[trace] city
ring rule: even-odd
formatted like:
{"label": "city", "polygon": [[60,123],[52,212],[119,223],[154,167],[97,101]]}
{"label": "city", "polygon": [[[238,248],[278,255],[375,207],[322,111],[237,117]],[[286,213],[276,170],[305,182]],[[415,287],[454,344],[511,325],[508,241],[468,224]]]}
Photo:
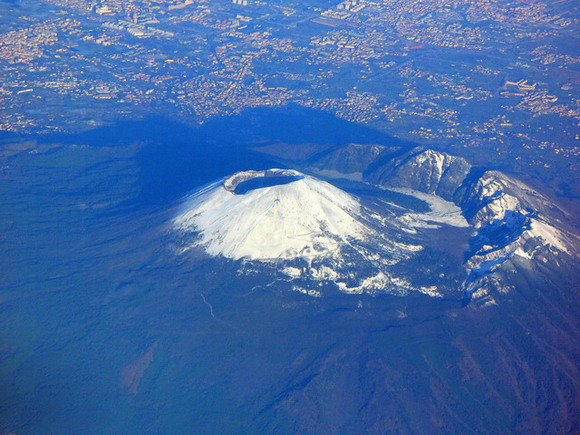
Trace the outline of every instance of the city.
{"label": "city", "polygon": [[[347,121],[367,125],[408,140],[439,147],[477,159],[482,149],[497,155],[499,164],[512,162],[506,143],[512,151],[526,149],[530,159],[519,171],[548,171],[544,155],[553,156],[556,174],[563,166],[570,170],[579,153],[578,52],[560,41],[573,34],[578,20],[568,2],[534,2],[452,1],[349,0],[342,2],[316,1],[303,8],[293,1],[160,0],[140,1],[102,0],[46,0],[41,7],[35,2],[20,1],[19,6],[1,5],[8,17],[0,28],[0,62],[4,74],[0,89],[0,130],[17,133],[72,132],[105,124],[113,120],[163,114],[197,126],[212,118],[234,115],[256,107],[276,108],[291,104],[328,112]],[[68,111],[52,110],[66,104]],[[550,129],[542,120],[550,118]]]}

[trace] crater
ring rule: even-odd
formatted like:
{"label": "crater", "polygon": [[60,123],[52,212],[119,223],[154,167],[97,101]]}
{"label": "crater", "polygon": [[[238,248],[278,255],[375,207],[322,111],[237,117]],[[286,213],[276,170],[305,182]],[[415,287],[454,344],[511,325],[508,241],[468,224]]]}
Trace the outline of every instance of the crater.
{"label": "crater", "polygon": [[236,195],[243,195],[253,190],[280,185],[288,184],[303,179],[304,175],[299,172],[294,170],[278,169],[270,169],[262,171],[245,171],[236,173],[224,181],[224,189]]}

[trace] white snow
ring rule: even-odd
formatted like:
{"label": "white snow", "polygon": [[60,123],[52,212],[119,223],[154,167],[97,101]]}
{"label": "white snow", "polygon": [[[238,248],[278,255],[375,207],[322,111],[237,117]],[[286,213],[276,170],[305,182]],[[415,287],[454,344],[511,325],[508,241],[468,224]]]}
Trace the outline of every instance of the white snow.
{"label": "white snow", "polygon": [[298,278],[302,275],[302,271],[301,269],[289,266],[286,266],[281,272],[293,278]]}
{"label": "white snow", "polygon": [[397,242],[391,242],[398,247],[405,250],[414,252],[418,252],[424,250],[424,247],[420,245],[414,245]]}
{"label": "white snow", "polygon": [[444,171],[445,158],[445,154],[432,150],[427,150],[415,157],[414,161],[420,165],[427,165],[427,167],[431,167],[436,169],[436,177],[437,181],[439,181]]}
{"label": "white snow", "polygon": [[341,275],[333,269],[324,265],[318,268],[311,268],[310,273],[313,278],[317,280],[328,280],[333,281],[337,280]]}
{"label": "white snow", "polygon": [[534,253],[535,252],[529,252],[525,251],[521,246],[514,251],[514,255],[520,256],[520,257],[528,259],[533,259]]}
{"label": "white snow", "polygon": [[571,253],[567,245],[564,241],[562,233],[552,226],[546,223],[536,219],[532,219],[532,229],[528,232],[534,237],[538,237],[542,239],[549,244],[562,251],[567,253]]}
{"label": "white snow", "polygon": [[321,297],[322,295],[319,291],[311,289],[307,289],[303,287],[297,286],[292,286],[292,290],[302,293],[309,296],[316,297]]}
{"label": "white snow", "polygon": [[472,220],[476,229],[496,219],[504,219],[508,211],[518,211],[522,208],[519,200],[515,196],[503,193],[481,208],[475,215]]}
{"label": "white snow", "polygon": [[[239,173],[231,177],[202,188],[188,198],[179,214],[173,221],[175,227],[181,230],[200,233],[195,245],[201,245],[210,255],[221,255],[234,259],[286,259],[300,257],[312,257],[328,254],[338,249],[340,245],[354,239],[363,240],[372,231],[356,219],[361,205],[354,197],[328,183],[308,176],[290,183],[255,189],[240,195],[224,188],[224,183],[244,175]],[[289,175],[296,175],[295,170]]]}
{"label": "white snow", "polygon": [[440,293],[437,286],[422,286],[416,289],[421,293],[434,297],[441,298],[445,296],[441,293]]}
{"label": "white snow", "polygon": [[340,290],[346,293],[353,294],[361,294],[365,291],[372,291],[385,290],[389,285],[391,281],[390,277],[381,271],[379,271],[376,275],[366,278],[357,286],[350,287],[344,282],[336,282]]}
{"label": "white snow", "polygon": [[388,189],[394,191],[415,197],[428,203],[430,211],[426,213],[410,213],[406,215],[407,219],[411,221],[411,226],[422,227],[433,227],[429,222],[446,224],[451,226],[460,227],[468,227],[470,226],[462,214],[461,208],[452,202],[447,201],[437,195],[433,195],[406,188],[390,188]]}

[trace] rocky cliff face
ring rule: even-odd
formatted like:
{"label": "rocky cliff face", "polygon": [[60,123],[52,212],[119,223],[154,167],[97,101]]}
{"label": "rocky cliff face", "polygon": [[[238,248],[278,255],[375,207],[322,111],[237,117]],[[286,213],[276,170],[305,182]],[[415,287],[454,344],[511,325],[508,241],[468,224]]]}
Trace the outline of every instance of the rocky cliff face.
{"label": "rocky cliff face", "polygon": [[431,149],[417,148],[405,152],[375,145],[356,145],[356,155],[361,158],[356,165],[350,165],[354,155],[352,147],[334,151],[311,165],[345,173],[360,172],[365,182],[385,188],[407,188],[441,197],[458,205],[473,229],[469,250],[465,254],[465,267],[468,272],[468,278],[465,285],[466,292],[477,297],[488,297],[484,283],[492,281],[485,279],[512,263],[515,256],[519,262],[527,263],[530,269],[536,269],[539,264],[550,264],[557,268],[563,263],[572,263],[577,260],[579,240],[564,211],[548,198],[525,184],[501,172],[474,167],[462,158]]}
{"label": "rocky cliff face", "polygon": [[370,182],[381,186],[402,187],[414,189],[426,193],[437,195],[447,200],[454,200],[454,194],[470,172],[471,166],[465,159],[428,149],[408,153],[400,157],[391,160],[365,174],[365,179]]}
{"label": "rocky cliff face", "polygon": [[345,146],[324,151],[322,154],[314,155],[310,160],[313,167],[320,169],[331,169],[343,173],[353,174],[354,173],[361,173],[367,170],[372,163],[382,159],[397,151],[397,148],[386,147],[378,145],[354,144],[350,144]]}

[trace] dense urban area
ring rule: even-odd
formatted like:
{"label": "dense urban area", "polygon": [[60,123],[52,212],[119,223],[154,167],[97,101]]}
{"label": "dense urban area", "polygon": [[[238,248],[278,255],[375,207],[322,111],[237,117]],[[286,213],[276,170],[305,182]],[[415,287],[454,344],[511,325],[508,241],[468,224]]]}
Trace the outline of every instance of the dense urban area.
{"label": "dense urban area", "polygon": [[399,138],[446,149],[484,163],[491,153],[498,164],[526,159],[520,170],[542,173],[544,180],[566,195],[576,196],[574,184],[561,179],[562,168],[569,174],[577,171],[580,111],[577,88],[580,83],[577,36],[579,7],[575,1],[493,0],[347,0],[342,2],[319,0],[309,2],[254,0],[40,0],[0,1],[0,69],[0,130],[21,134],[83,131],[119,119],[132,119],[157,114],[198,126],[215,117],[232,116],[252,108],[273,108],[293,105],[331,113],[346,121],[367,125]]}

